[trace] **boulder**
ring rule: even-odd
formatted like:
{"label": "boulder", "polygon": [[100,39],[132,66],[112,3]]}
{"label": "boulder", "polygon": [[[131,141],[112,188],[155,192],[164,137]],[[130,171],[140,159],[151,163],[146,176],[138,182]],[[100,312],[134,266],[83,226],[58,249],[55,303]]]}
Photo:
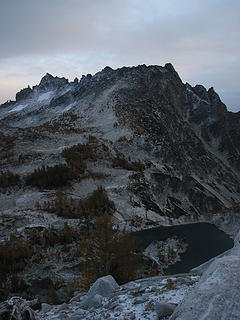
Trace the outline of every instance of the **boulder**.
{"label": "boulder", "polygon": [[46,313],[52,309],[52,306],[46,303],[42,303],[41,306],[41,311],[45,313]]}
{"label": "boulder", "polygon": [[139,297],[138,297],[133,300],[133,304],[142,304],[147,302],[147,297],[141,296]]}
{"label": "boulder", "polygon": [[93,296],[94,296],[97,294],[102,296],[103,297],[108,297],[112,295],[119,287],[119,286],[115,280],[111,275],[109,275],[97,279],[93,285],[90,288],[87,294],[88,297]]}
{"label": "boulder", "polygon": [[101,295],[97,294],[89,296],[87,296],[81,304],[80,302],[80,306],[83,310],[84,309],[98,308],[102,305],[103,299],[103,297]]}
{"label": "boulder", "polygon": [[32,95],[33,91],[28,85],[28,87],[23,89],[16,94],[16,101],[18,102],[22,100],[30,98]]}
{"label": "boulder", "polygon": [[169,303],[160,302],[156,302],[155,305],[155,310],[157,314],[158,319],[161,319],[167,316],[171,316],[174,311],[176,307],[176,305]]}

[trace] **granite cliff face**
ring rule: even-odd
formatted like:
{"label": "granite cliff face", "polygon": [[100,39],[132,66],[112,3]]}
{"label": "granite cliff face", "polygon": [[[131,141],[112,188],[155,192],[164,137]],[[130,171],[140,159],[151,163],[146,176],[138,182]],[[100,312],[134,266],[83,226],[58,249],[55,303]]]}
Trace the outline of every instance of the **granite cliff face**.
{"label": "granite cliff face", "polygon": [[[14,161],[20,157],[29,159],[14,166],[14,171],[23,176],[41,164],[53,165],[63,161],[60,154],[63,147],[87,141],[89,134],[97,138],[99,145],[103,145],[109,150],[94,163],[88,162],[88,169],[100,171],[108,176],[100,183],[107,187],[107,192],[116,205],[116,219],[121,225],[138,219],[162,222],[172,219],[188,219],[219,214],[227,215],[238,210],[240,198],[240,185],[239,181],[240,167],[240,113],[229,112],[213,88],[206,90],[201,84],[194,87],[183,83],[171,64],[167,64],[163,67],[142,65],[135,67],[125,67],[115,70],[107,67],[93,76],[88,75],[69,83],[66,79],[46,74],[37,86],[21,90],[16,96],[16,101],[3,104],[0,108],[0,122],[4,132],[14,136]],[[85,191],[79,182],[74,183],[74,188],[79,196],[84,195],[93,190],[99,183],[90,178],[85,185]],[[135,170],[123,165],[112,167],[112,162],[116,157],[125,159],[129,162],[141,162],[143,170]],[[11,162],[1,168],[12,169]],[[32,161],[30,153],[35,154],[37,161]],[[4,209],[11,209],[5,203]],[[32,206],[28,200],[27,207]]]}

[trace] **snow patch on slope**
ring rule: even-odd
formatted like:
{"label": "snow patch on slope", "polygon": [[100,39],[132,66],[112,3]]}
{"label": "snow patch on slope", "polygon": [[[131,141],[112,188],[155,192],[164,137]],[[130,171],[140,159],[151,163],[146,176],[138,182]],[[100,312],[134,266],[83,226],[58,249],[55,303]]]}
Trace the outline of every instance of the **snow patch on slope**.
{"label": "snow patch on slope", "polygon": [[68,105],[61,111],[63,113],[69,111],[74,105],[74,103],[72,103]]}
{"label": "snow patch on slope", "polygon": [[26,108],[28,106],[25,104],[19,104],[21,105],[16,105],[13,109],[9,111],[9,113],[16,112],[18,112]]}
{"label": "snow patch on slope", "polygon": [[54,91],[50,91],[48,92],[47,92],[40,94],[37,100],[37,102],[41,102],[49,100],[53,95]]}

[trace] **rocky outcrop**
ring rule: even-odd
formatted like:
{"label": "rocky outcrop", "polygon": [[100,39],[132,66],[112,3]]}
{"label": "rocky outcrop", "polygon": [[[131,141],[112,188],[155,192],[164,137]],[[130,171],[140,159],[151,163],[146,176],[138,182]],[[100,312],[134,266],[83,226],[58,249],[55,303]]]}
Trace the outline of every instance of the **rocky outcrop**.
{"label": "rocky outcrop", "polygon": [[218,258],[213,261],[203,275],[196,287],[188,294],[186,296],[180,305],[179,305],[170,319],[173,320],[197,320],[202,319],[221,320],[225,319],[232,320],[236,320],[240,318],[240,311],[239,307],[240,303],[239,289],[240,283],[240,261],[238,236],[236,240],[235,247],[223,257]]}
{"label": "rocky outcrop", "polygon": [[31,98],[32,94],[33,94],[33,90],[28,86],[28,87],[23,89],[16,94],[16,101],[18,102],[22,100]]}
{"label": "rocky outcrop", "polygon": [[68,80],[65,78],[64,77],[60,78],[56,76],[57,77],[53,77],[51,74],[47,73],[41,80],[39,84],[39,88],[42,90],[50,90],[60,88],[65,85],[68,84]]}

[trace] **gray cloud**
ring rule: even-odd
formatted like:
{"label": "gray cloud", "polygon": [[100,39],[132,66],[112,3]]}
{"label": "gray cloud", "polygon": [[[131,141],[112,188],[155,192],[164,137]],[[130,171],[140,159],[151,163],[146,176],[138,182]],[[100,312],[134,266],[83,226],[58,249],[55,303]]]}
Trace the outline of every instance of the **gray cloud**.
{"label": "gray cloud", "polygon": [[183,80],[193,84],[201,83],[207,86],[214,86],[230,109],[235,110],[240,109],[240,90],[238,85],[240,81],[240,2],[236,0],[160,0],[93,0],[89,1],[77,0],[43,0],[39,1],[25,0],[0,0],[0,101],[13,97],[14,93],[23,86],[37,83],[43,75],[47,72],[72,78],[88,72],[94,73],[106,65],[117,67],[124,65],[151,64],[164,64],[172,61]]}

